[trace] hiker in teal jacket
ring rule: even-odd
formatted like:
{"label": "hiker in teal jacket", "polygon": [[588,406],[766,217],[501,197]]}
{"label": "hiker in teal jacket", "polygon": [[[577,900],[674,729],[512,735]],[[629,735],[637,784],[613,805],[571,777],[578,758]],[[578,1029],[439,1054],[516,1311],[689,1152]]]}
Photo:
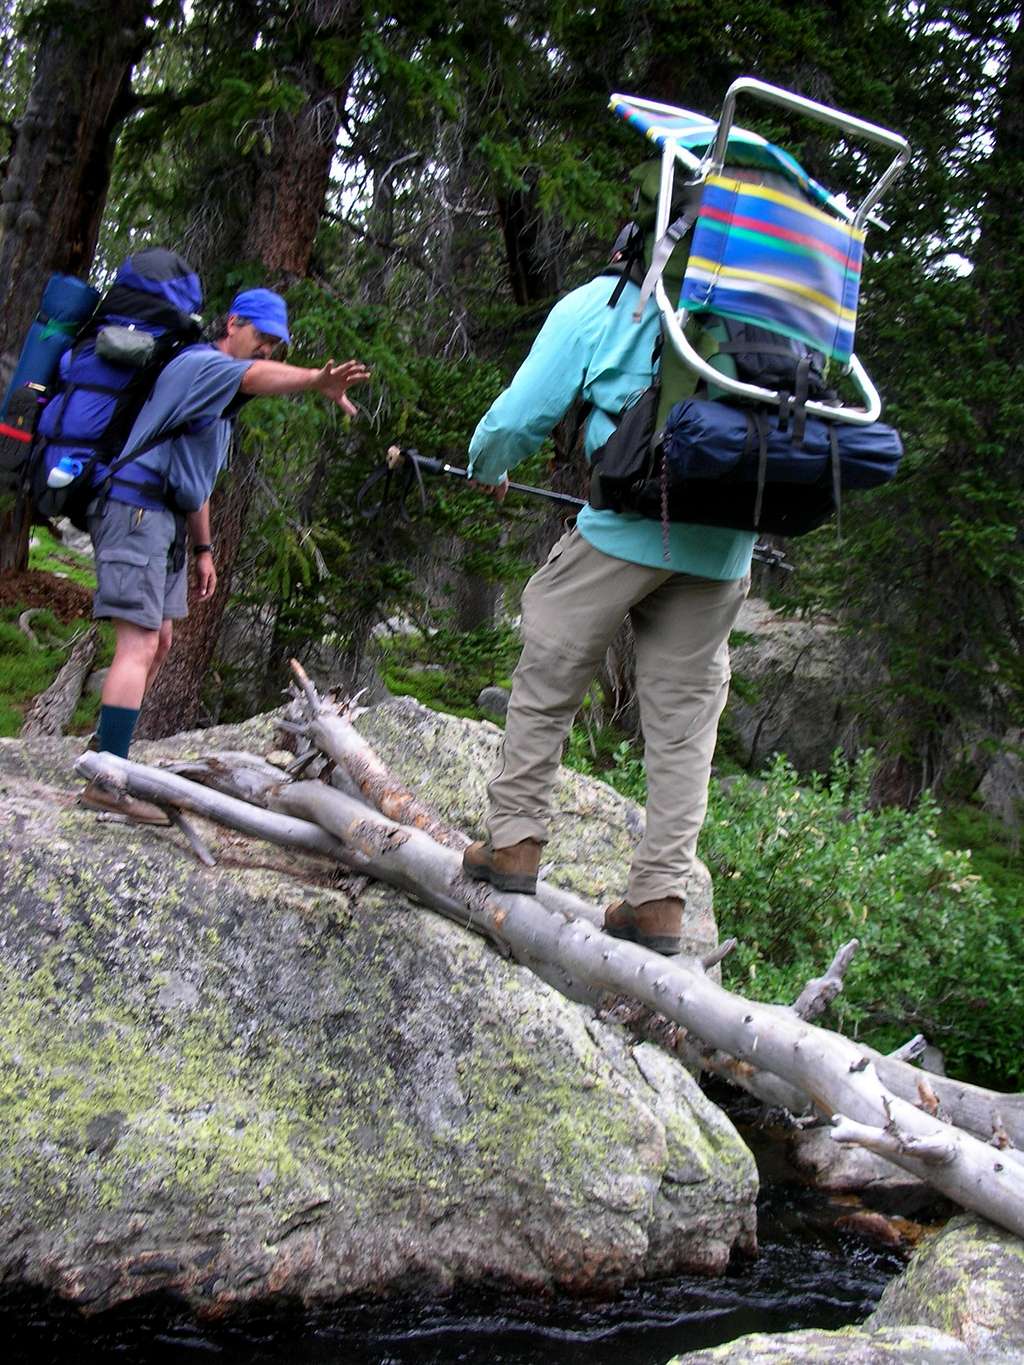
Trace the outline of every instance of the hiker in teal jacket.
{"label": "hiker in teal jacket", "polygon": [[[729,676],[728,635],[747,591],[754,534],[715,527],[653,521],[631,512],[598,511],[587,505],[528,584],[522,599],[523,651],[513,679],[501,769],[490,785],[489,841],[469,847],[463,862],[468,874],[506,890],[534,893],[561,749],[576,712],[622,621],[629,616],[636,641],[638,698],[645,741],[648,793],[646,833],[632,861],[625,898],[606,912],[605,930],[663,953],[680,952],[685,892],[704,815],[718,721],[726,700]],[[604,275],[571,293],[555,306],[512,382],[481,420],[470,443],[471,477],[503,498],[509,470],[539,446],[578,397],[592,405],[584,436],[588,459],[605,442],[626,404],[651,383],[660,326],[656,303],[649,302],[639,323],[632,318],[641,291],[628,281],[614,307],[608,306],[615,282]]]}

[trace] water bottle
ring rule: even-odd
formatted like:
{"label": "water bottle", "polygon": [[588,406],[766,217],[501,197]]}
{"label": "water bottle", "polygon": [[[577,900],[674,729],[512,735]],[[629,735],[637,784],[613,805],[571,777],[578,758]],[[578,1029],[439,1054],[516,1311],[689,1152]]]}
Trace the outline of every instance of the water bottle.
{"label": "water bottle", "polygon": [[47,479],[47,487],[57,489],[66,487],[70,484],[81,474],[84,467],[84,461],[67,455],[62,455],[49,473]]}

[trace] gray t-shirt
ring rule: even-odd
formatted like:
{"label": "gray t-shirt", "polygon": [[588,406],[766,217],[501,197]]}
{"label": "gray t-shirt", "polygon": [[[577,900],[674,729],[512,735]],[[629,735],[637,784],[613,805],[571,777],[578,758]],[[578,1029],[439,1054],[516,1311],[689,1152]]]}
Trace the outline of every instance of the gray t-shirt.
{"label": "gray t-shirt", "polygon": [[181,511],[195,511],[207,501],[228,452],[232,422],[223,415],[237,394],[242,378],[253,361],[233,359],[212,345],[206,344],[188,348],[164,368],[134,424],[121,454],[143,447],[161,432],[187,424],[186,432],[154,446],[123,470],[130,478],[137,475],[165,477],[175,505]]}

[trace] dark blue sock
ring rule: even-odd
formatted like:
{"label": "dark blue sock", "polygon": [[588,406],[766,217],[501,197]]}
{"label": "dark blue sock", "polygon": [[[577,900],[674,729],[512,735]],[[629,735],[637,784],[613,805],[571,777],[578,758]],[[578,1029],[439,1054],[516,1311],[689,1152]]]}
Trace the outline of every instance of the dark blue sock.
{"label": "dark blue sock", "polygon": [[98,728],[98,743],[100,751],[108,752],[127,759],[134,730],[139,714],[139,709],[105,705],[101,705]]}

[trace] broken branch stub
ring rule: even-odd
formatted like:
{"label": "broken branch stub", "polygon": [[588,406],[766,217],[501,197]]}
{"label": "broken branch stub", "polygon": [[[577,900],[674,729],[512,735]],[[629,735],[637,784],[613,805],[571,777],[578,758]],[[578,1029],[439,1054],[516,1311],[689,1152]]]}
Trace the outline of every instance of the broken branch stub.
{"label": "broken branch stub", "polygon": [[810,1021],[822,1014],[835,997],[841,992],[846,971],[859,945],[859,940],[853,939],[839,948],[825,974],[808,981],[792,1008],[797,1017]]}

